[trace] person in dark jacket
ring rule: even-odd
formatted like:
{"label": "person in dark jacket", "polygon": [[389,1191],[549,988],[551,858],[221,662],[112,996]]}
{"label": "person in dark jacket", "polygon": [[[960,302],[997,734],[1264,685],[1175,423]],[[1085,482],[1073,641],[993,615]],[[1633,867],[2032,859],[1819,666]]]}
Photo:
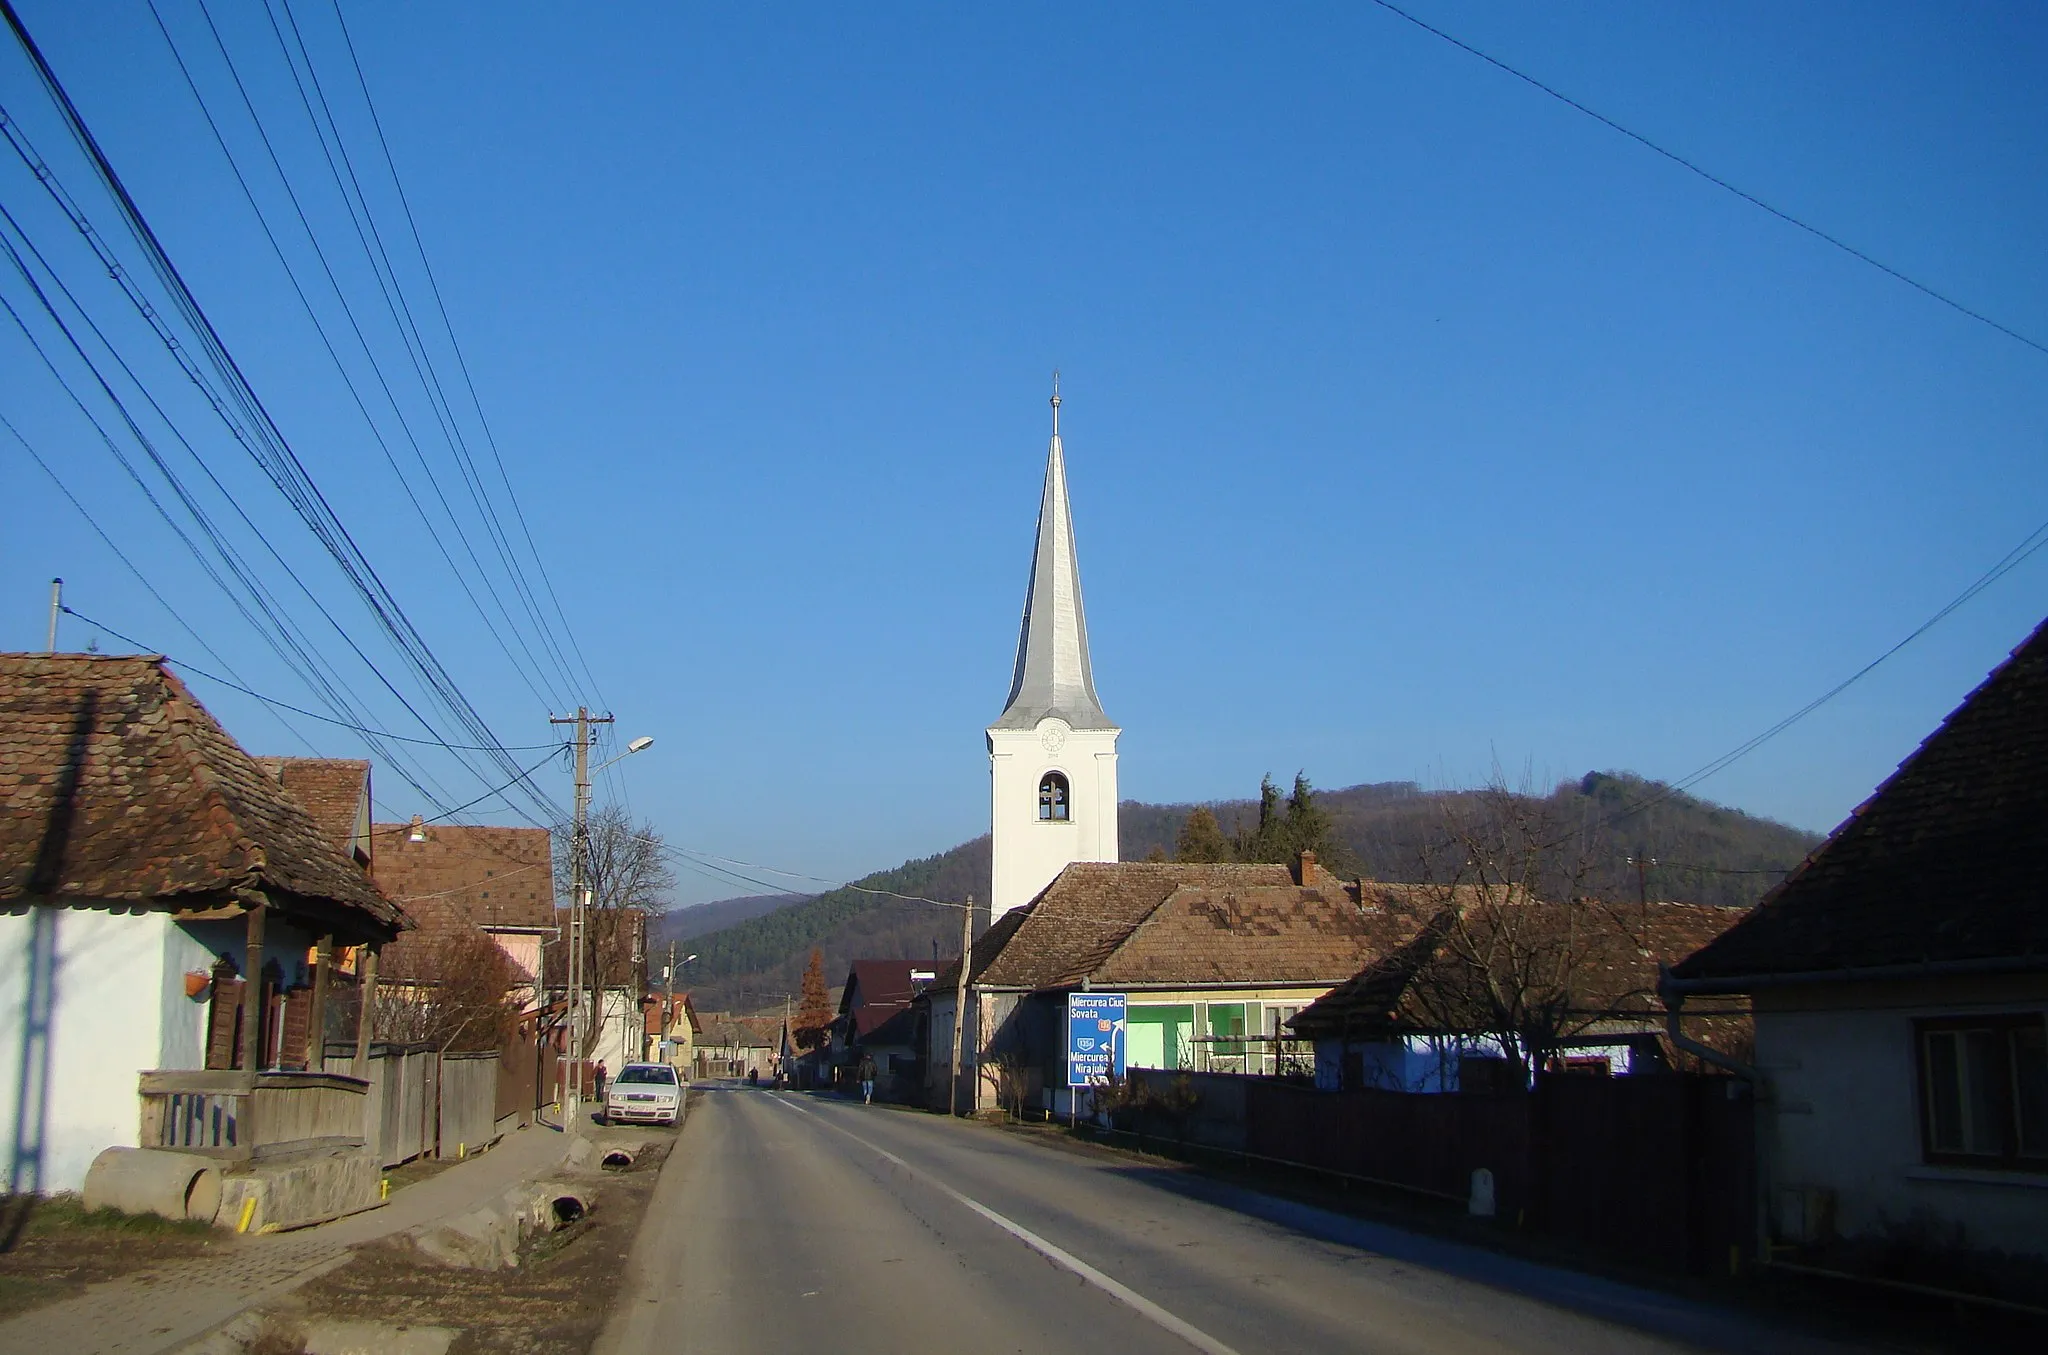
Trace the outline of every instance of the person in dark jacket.
{"label": "person in dark jacket", "polygon": [[864,1104],[872,1104],[877,1072],[876,1064],[871,1054],[863,1052],[858,1065],[857,1074]]}

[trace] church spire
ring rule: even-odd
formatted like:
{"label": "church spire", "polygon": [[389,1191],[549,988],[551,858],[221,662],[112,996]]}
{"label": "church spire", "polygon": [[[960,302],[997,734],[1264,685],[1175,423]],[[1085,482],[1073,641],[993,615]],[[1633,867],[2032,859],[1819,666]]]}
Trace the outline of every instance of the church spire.
{"label": "church spire", "polygon": [[1031,574],[1022,619],[1011,691],[1003,713],[991,728],[1030,729],[1047,716],[1057,716],[1075,730],[1115,729],[1100,706],[1093,682],[1058,418],[1061,402],[1056,371],[1051,399],[1052,431]]}

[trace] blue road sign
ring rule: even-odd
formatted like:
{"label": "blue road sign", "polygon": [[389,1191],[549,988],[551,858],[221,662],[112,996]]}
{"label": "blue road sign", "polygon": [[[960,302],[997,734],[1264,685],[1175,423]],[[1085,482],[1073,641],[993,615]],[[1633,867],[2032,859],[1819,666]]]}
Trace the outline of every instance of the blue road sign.
{"label": "blue road sign", "polygon": [[1124,1074],[1126,1054],[1126,996],[1121,993],[1071,993],[1068,998],[1068,1086],[1081,1087]]}

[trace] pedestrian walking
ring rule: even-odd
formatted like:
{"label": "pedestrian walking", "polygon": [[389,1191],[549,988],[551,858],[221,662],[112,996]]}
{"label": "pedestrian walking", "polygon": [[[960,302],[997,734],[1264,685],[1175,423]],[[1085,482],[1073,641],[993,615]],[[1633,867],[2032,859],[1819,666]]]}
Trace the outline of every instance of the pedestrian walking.
{"label": "pedestrian walking", "polygon": [[859,1062],[857,1073],[864,1104],[871,1104],[873,1098],[877,1069],[872,1055],[864,1051]]}
{"label": "pedestrian walking", "polygon": [[595,1096],[601,1115],[605,1101],[606,1087],[608,1072],[605,1061],[601,1060],[596,1064],[594,1072]]}

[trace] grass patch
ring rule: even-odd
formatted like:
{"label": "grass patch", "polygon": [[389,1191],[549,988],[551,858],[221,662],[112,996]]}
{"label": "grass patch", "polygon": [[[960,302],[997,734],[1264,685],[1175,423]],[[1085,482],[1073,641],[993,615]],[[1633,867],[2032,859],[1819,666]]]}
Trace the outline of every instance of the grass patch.
{"label": "grass patch", "polygon": [[71,1293],[70,1287],[51,1281],[33,1278],[0,1274],[0,1318],[9,1317],[29,1310]]}
{"label": "grass patch", "polygon": [[208,1223],[189,1220],[172,1220],[153,1214],[131,1214],[109,1207],[89,1211],[78,1194],[64,1193],[46,1197],[20,1196],[0,1197],[0,1218],[7,1221],[6,1233],[16,1236],[47,1236],[79,1230],[136,1234],[205,1235],[212,1231]]}
{"label": "grass patch", "polygon": [[397,1167],[388,1169],[383,1174],[385,1179],[389,1181],[391,1190],[395,1191],[431,1178],[457,1165],[459,1160],[452,1158],[435,1159],[422,1157],[414,1159]]}

